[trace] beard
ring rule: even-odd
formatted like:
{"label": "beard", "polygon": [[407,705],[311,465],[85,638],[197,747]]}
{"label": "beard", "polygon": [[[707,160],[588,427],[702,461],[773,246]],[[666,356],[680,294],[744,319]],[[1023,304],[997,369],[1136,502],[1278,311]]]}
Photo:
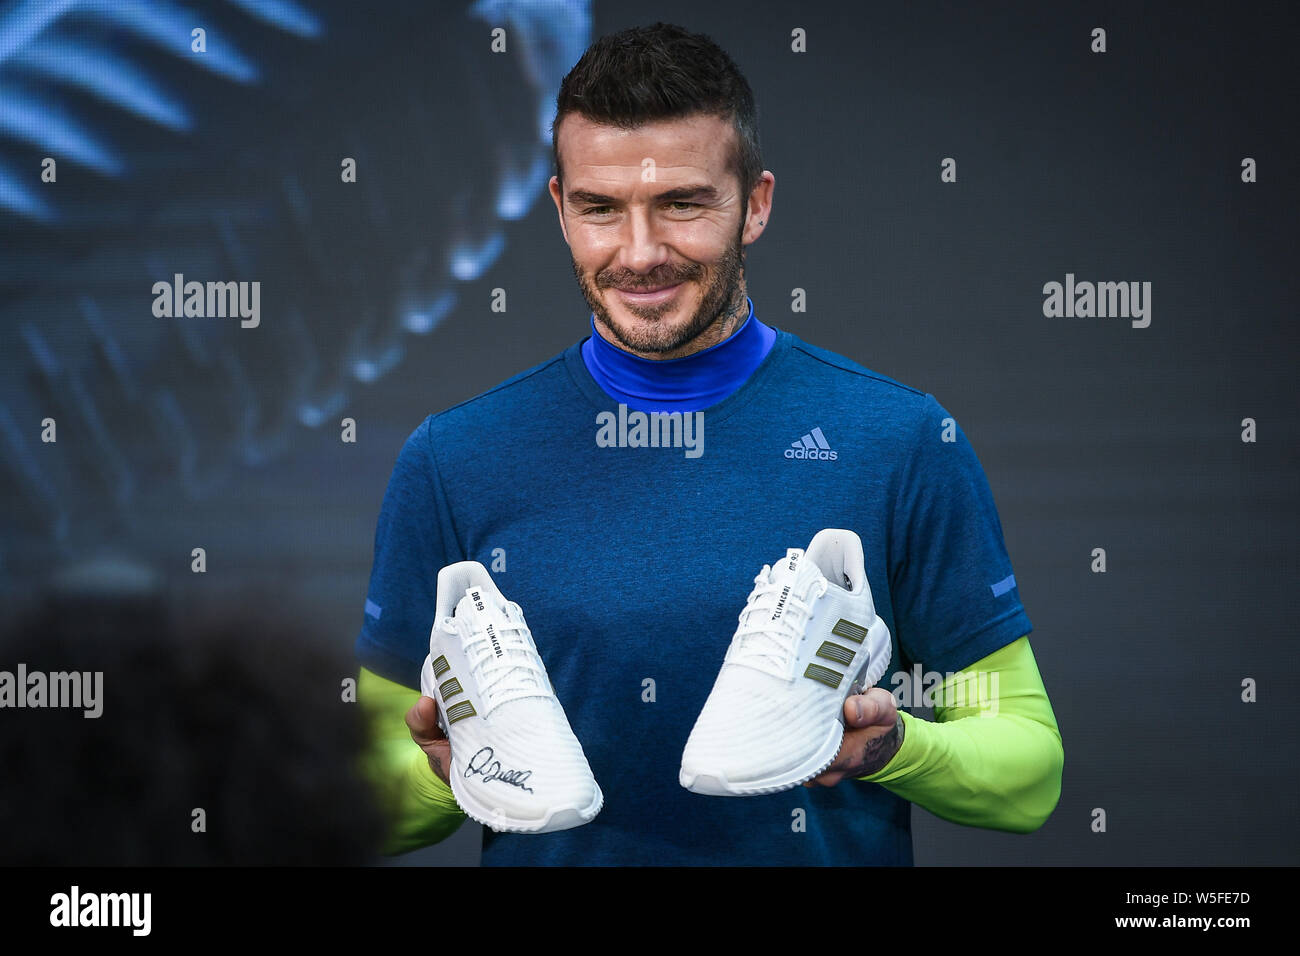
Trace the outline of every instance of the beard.
{"label": "beard", "polygon": [[[690,263],[642,277],[633,274],[606,272],[589,279],[573,259],[573,269],[583,295],[598,322],[628,351],[643,354],[660,354],[673,352],[700,336],[716,322],[721,314],[733,307],[742,282],[744,262],[742,242],[744,220],[742,216],[741,228],[720,259],[710,268],[697,263]],[[615,290],[620,286],[634,290],[652,288],[684,282],[698,282],[702,277],[708,282],[693,314],[683,323],[672,323],[667,316],[679,308],[688,290],[679,289],[674,300],[666,304],[637,306],[620,303],[641,322],[629,323],[612,315],[602,301],[599,290]]]}

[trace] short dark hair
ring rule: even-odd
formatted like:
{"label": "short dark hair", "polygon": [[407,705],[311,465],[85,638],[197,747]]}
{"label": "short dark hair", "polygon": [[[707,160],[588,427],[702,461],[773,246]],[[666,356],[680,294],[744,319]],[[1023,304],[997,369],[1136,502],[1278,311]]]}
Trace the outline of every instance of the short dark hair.
{"label": "short dark hair", "polygon": [[563,117],[574,112],[596,123],[632,130],[649,121],[702,114],[718,116],[731,122],[737,133],[736,142],[728,167],[741,184],[743,201],[747,199],[761,177],[763,167],[759,143],[757,110],[750,86],[731,58],[709,36],[691,33],[678,26],[659,22],[604,36],[594,42],[562,81],[557,97],[555,118],[552,124],[552,144],[556,175],[563,186],[558,144],[558,131]]}

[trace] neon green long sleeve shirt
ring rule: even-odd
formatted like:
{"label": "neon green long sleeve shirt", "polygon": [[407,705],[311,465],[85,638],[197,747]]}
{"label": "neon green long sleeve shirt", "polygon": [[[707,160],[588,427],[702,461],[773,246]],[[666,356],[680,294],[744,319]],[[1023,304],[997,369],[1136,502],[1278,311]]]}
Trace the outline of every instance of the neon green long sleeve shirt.
{"label": "neon green long sleeve shirt", "polygon": [[[982,714],[978,703],[961,706],[935,706],[936,723],[902,712],[905,728],[903,744],[888,764],[876,773],[859,779],[873,782],[947,820],[963,824],[1025,833],[1035,830],[1045,822],[1059,800],[1064,754],[1059,730],[1026,635],[966,668],[963,676],[984,674],[987,688],[996,688],[996,714]],[[391,827],[383,852],[394,855],[439,842],[452,834],[466,818],[447,785],[433,772],[423,751],[411,739],[404,717],[420,693],[361,668],[357,698],[370,715],[373,743],[366,770],[389,808]],[[940,701],[953,701],[960,674],[944,684]]]}
{"label": "neon green long sleeve shirt", "polygon": [[457,804],[449,786],[434,773],[423,750],[413,741],[405,720],[406,713],[420,697],[419,692],[361,668],[358,683],[358,701],[365,709],[370,722],[371,745],[365,769],[387,810],[390,826],[383,852],[390,855],[400,854],[444,840],[457,830],[467,817]]}
{"label": "neon green long sleeve shirt", "polygon": [[975,663],[943,683],[941,701],[956,701],[956,684],[973,679],[998,692],[983,716],[979,703],[945,707],[936,702],[934,723],[901,711],[905,726],[903,744],[890,762],[878,772],[860,779],[875,783],[951,822],[1023,833],[1040,828],[1059,801],[1064,758],[1060,732],[1026,635]]}

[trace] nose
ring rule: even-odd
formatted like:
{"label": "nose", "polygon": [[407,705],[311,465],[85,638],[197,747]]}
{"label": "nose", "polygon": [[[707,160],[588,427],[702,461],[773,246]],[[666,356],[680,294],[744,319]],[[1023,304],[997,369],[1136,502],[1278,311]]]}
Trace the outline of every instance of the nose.
{"label": "nose", "polygon": [[619,259],[620,265],[626,270],[645,277],[669,260],[666,246],[650,212],[643,207],[636,207],[627,218]]}

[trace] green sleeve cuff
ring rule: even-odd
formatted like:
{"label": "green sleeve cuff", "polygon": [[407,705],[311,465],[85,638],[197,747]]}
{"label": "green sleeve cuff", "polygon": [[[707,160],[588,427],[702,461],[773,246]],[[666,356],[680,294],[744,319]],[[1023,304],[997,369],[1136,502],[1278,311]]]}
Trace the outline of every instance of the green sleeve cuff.
{"label": "green sleeve cuff", "polygon": [[408,756],[407,782],[414,794],[419,798],[418,803],[431,809],[461,813],[460,809],[449,786],[435,773],[430,765],[426,754],[412,741],[411,752]]}
{"label": "green sleeve cuff", "polygon": [[899,711],[904,724],[904,742],[889,763],[875,773],[858,779],[868,782],[881,783],[907,777],[916,769],[925,765],[933,743],[926,738],[927,728],[931,726],[928,722],[916,717],[905,711]]}
{"label": "green sleeve cuff", "polygon": [[388,680],[362,667],[358,683],[358,700],[366,710],[369,720],[370,742],[366,765],[367,775],[387,812],[389,828],[382,852],[391,856],[442,841],[456,831],[467,817],[455,801],[451,789],[433,772],[426,755],[411,738],[404,715],[420,696],[419,692]]}
{"label": "green sleeve cuff", "polygon": [[[936,723],[903,712],[904,742],[892,760],[876,773],[858,779],[880,785],[941,817],[956,823],[1024,833],[1041,828],[1059,801],[1063,763],[1063,750],[1059,730],[1026,635],[944,681],[935,704]],[[977,695],[971,691],[977,686],[986,688]]]}

